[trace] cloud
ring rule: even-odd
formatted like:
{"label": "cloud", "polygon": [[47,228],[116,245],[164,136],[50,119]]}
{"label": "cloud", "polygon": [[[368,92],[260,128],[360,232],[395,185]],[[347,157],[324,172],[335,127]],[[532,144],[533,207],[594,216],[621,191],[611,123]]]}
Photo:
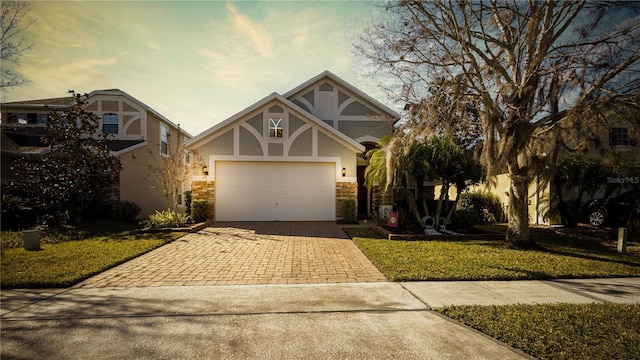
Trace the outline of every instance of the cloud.
{"label": "cloud", "polygon": [[[76,6],[67,6],[63,3],[53,2],[32,2],[30,5],[32,9],[28,15],[37,21],[26,31],[42,41],[47,45],[59,46],[61,44],[75,48],[81,47],[86,48],[93,48],[97,46],[95,34],[103,32],[108,25],[100,16],[100,12],[92,11],[87,9],[87,4],[81,3],[73,4]],[[87,24],[93,24],[91,31],[87,31]],[[37,42],[37,46],[44,45]]]}
{"label": "cloud", "polygon": [[327,5],[288,3],[272,3],[268,6],[248,7],[226,3],[226,17],[208,23],[203,32],[209,35],[196,50],[196,54],[203,59],[202,68],[211,75],[210,81],[216,85],[221,84],[226,87],[241,90],[247,95],[260,96],[267,92],[284,88],[301,79],[295,73],[314,71],[319,72],[328,68],[337,71],[348,68],[348,56],[334,56],[344,52],[345,40],[341,27],[335,27],[336,10]]}
{"label": "cloud", "polygon": [[163,49],[155,43],[150,41],[149,40],[146,44],[146,46],[150,49],[160,51],[164,50]]}
{"label": "cloud", "polygon": [[87,59],[79,59],[73,62],[61,65],[57,65],[52,60],[42,59],[38,62],[32,62],[23,64],[23,69],[24,73],[28,74],[32,82],[31,86],[27,90],[31,87],[41,89],[47,93],[57,96],[63,96],[66,94],[61,93],[62,89],[72,89],[82,92],[86,92],[103,87],[117,87],[117,84],[113,84],[108,69],[117,64],[117,60],[113,58],[98,59],[94,58]]}
{"label": "cloud", "polygon": [[272,40],[265,28],[261,24],[254,22],[248,17],[239,12],[232,2],[228,2],[226,7],[231,16],[231,22],[235,31],[235,35],[234,38],[240,38],[241,41],[245,41],[249,44],[262,56],[266,58],[273,58],[273,51]]}

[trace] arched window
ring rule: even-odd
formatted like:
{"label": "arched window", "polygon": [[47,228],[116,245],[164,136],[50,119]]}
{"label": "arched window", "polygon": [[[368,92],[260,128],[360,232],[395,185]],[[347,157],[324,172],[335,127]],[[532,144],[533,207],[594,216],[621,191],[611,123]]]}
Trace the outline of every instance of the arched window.
{"label": "arched window", "polygon": [[118,114],[112,113],[107,113],[103,115],[102,120],[102,127],[103,133],[108,134],[118,134],[119,120]]}
{"label": "arched window", "polygon": [[282,138],[283,136],[283,121],[282,119],[278,119],[270,118],[269,121],[269,136],[275,138]]}

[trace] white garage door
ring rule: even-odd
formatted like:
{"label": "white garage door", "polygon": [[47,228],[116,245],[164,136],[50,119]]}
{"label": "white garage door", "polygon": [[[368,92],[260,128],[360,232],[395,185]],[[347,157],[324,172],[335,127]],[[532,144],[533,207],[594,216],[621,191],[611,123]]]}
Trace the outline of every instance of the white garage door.
{"label": "white garage door", "polygon": [[269,162],[216,162],[216,221],[335,221],[335,163],[291,163]]}

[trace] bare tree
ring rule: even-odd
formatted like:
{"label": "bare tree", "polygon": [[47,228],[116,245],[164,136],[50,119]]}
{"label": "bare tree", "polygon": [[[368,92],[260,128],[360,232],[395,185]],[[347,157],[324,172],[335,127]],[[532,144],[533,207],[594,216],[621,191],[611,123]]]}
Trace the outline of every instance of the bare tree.
{"label": "bare tree", "polygon": [[371,25],[355,51],[382,69],[388,70],[403,86],[403,91],[396,93],[396,99],[410,104],[412,113],[420,113],[434,124],[421,128],[427,135],[451,124],[451,117],[433,116],[435,110],[421,107],[425,99],[442,96],[441,92],[454,93],[449,99],[474,103],[481,119],[482,159],[490,175],[508,172],[511,182],[508,207],[509,225],[504,246],[511,248],[528,248],[534,244],[530,238],[528,212],[528,184],[537,176],[551,172],[561,149],[578,150],[597,141],[598,135],[608,118],[604,114],[612,109],[639,105],[640,18],[634,4],[619,2],[559,1],[424,1],[400,0],[385,6],[388,15],[385,22]]}
{"label": "bare tree", "polygon": [[27,17],[29,10],[27,2],[3,1],[0,4],[0,25],[1,29],[0,38],[0,52],[1,70],[0,89],[3,90],[27,85],[29,81],[16,71],[10,68],[11,64],[16,67],[19,63],[19,59],[25,51],[29,50],[33,44],[25,42],[25,38],[20,34],[35,22],[35,19]]}
{"label": "bare tree", "polygon": [[156,164],[148,166],[149,173],[147,179],[153,181],[157,180],[160,183],[163,196],[165,200],[165,205],[167,210],[175,211],[178,204],[178,200],[181,188],[190,179],[193,166],[188,159],[188,154],[184,146],[184,134],[178,125],[176,141],[167,143],[167,151],[166,155],[160,155],[159,160],[154,154],[154,152],[149,151],[152,157],[156,160]]}

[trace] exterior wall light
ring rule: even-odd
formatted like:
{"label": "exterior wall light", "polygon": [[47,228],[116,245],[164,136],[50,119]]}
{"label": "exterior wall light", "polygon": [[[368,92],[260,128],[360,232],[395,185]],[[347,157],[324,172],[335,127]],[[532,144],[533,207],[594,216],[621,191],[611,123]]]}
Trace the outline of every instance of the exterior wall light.
{"label": "exterior wall light", "polygon": [[204,176],[208,176],[209,174],[208,167],[207,165],[203,165],[202,168],[202,173]]}
{"label": "exterior wall light", "polygon": [[343,167],[342,170],[342,177],[345,177],[346,175],[346,171],[347,171],[345,167]]}

